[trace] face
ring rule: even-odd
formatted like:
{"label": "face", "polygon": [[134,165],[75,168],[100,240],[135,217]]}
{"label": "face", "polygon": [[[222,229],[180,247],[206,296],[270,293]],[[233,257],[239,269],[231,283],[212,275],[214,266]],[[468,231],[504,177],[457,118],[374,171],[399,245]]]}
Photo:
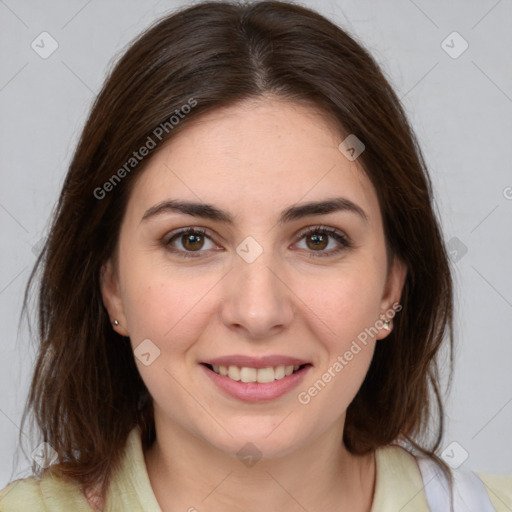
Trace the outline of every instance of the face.
{"label": "face", "polygon": [[[388,271],[382,220],[375,190],[355,159],[352,163],[337,149],[343,138],[329,121],[308,107],[269,99],[247,101],[203,116],[174,137],[149,163],[135,184],[121,226],[116,267],[110,260],[102,273],[102,295],[111,318],[120,321],[116,331],[130,338],[138,369],[154,401],[156,424],[192,435],[225,453],[234,454],[247,442],[251,442],[268,457],[276,457],[308,445],[330,432],[342,433],[346,409],[355,396],[369,368],[376,343],[390,332],[382,320],[393,317],[393,304],[399,300],[406,271],[397,261]],[[192,207],[186,203],[202,203],[209,207]]]}

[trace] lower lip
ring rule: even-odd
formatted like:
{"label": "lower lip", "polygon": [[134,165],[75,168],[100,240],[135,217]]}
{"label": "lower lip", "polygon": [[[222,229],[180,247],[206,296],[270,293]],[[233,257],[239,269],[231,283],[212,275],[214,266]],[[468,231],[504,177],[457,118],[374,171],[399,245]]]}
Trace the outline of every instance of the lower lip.
{"label": "lower lip", "polygon": [[201,363],[201,366],[211,380],[223,391],[232,397],[241,400],[251,402],[258,402],[274,400],[282,396],[300,384],[311,367],[310,364],[289,375],[269,383],[257,383],[259,382],[246,383],[239,381],[235,381],[228,377],[218,374]]}

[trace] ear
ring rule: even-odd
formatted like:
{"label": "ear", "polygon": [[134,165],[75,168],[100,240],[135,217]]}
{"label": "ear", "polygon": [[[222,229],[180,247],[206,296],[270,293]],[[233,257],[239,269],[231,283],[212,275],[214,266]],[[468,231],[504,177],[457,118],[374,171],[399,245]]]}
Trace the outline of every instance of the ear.
{"label": "ear", "polygon": [[[126,328],[127,324],[120,292],[119,281],[111,258],[101,267],[100,284],[101,293],[104,305],[108,312],[113,329],[118,333],[124,336],[129,336],[128,332]],[[114,324],[114,320],[118,321],[119,325],[115,326]]]}
{"label": "ear", "polygon": [[389,324],[384,324],[384,327],[380,328],[377,337],[379,340],[387,337],[393,328],[393,318],[402,308],[399,304],[403,288],[407,274],[407,268],[405,264],[401,259],[394,257],[392,265],[387,277],[383,295],[381,301],[381,310],[380,321],[389,320]]}

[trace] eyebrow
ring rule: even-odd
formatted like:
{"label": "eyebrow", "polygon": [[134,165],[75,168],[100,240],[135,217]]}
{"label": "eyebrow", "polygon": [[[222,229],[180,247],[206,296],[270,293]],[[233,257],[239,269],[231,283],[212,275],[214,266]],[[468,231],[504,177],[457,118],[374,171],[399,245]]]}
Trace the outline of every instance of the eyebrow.
{"label": "eyebrow", "polygon": [[[278,220],[278,224],[294,221],[305,217],[317,215],[323,215],[341,211],[354,213],[367,223],[369,218],[362,208],[350,200],[342,197],[336,197],[320,201],[310,202],[292,206],[284,210],[280,215]],[[141,222],[145,221],[149,219],[170,212],[175,212],[210,220],[221,222],[232,225],[234,222],[234,217],[228,212],[220,209],[213,205],[206,203],[192,202],[173,199],[168,199],[149,208],[142,217]]]}

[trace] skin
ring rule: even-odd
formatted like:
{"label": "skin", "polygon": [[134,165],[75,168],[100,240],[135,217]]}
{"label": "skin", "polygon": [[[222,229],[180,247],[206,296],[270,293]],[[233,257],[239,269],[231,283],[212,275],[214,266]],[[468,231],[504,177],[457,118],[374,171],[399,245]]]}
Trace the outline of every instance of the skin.
{"label": "skin", "polygon": [[[356,161],[350,162],[337,148],[343,138],[333,124],[313,108],[265,96],[209,113],[180,132],[150,160],[134,186],[121,227],[117,261],[109,260],[102,271],[102,296],[111,318],[119,321],[116,331],[130,338],[134,350],[146,338],[160,349],[160,355],[147,367],[136,358],[138,369],[154,401],[157,441],[144,455],[152,487],[163,511],[210,511],[310,510],[367,512],[371,509],[375,480],[375,455],[353,456],[342,443],[346,410],[361,385],[368,370],[376,344],[390,333],[383,328],[306,406],[297,401],[298,392],[308,390],[365,329],[372,325],[399,300],[407,270],[397,259],[388,269],[381,213],[375,190]],[[250,404],[224,395],[206,375],[199,363],[206,359],[234,354],[257,356],[277,354],[298,357],[313,364],[300,386],[274,401]],[[306,217],[278,225],[278,214],[290,205],[342,196],[356,203],[366,214],[367,222],[350,210]],[[233,225],[170,211],[141,221],[147,209],[169,198],[210,203],[236,217]],[[342,246],[332,237],[319,250],[310,242],[313,235],[298,237],[305,228],[321,225],[337,229],[350,239],[352,246],[327,256],[310,257]],[[209,237],[191,247],[203,252],[196,259],[179,256],[191,248],[181,236],[174,239],[175,254],[159,240],[182,227],[204,227]],[[264,252],[250,264],[236,253],[236,248],[247,236],[253,236]],[[264,455],[253,467],[246,467],[235,455],[249,441]]]}

